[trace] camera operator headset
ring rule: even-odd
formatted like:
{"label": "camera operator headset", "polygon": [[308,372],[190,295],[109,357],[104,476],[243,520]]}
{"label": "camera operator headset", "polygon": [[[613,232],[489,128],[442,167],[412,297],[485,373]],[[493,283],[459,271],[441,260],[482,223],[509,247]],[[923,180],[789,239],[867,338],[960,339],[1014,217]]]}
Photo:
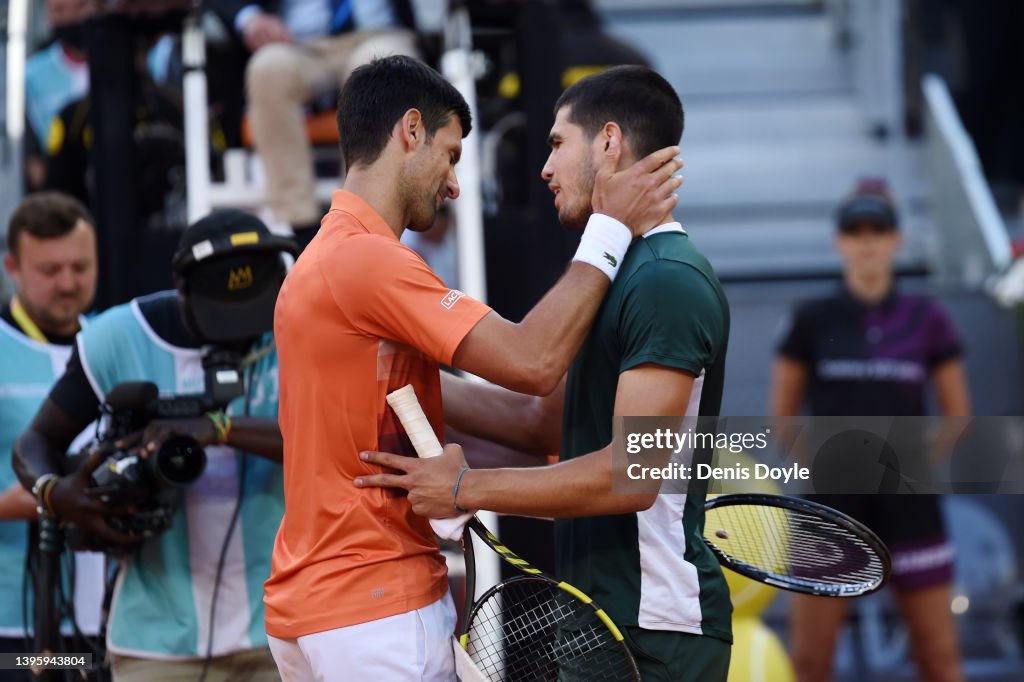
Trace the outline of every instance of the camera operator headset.
{"label": "camera operator headset", "polygon": [[[264,632],[263,581],[269,573],[274,537],[283,512],[282,441],[277,422],[277,358],[270,333],[275,302],[287,269],[287,254],[296,255],[295,243],[272,235],[259,219],[243,212],[225,209],[202,218],[185,231],[173,260],[177,290],[155,293],[105,311],[80,334],[68,368],[14,448],[14,464],[22,485],[35,491],[44,510],[107,544],[125,548],[106,627],[114,680],[148,680],[187,676],[215,679],[279,679]],[[107,518],[132,515],[132,508],[113,508],[89,493],[92,473],[110,452],[94,449],[76,470],[61,476],[63,455],[75,434],[99,415],[100,407],[115,385],[136,381],[153,382],[162,396],[201,395],[212,389],[205,379],[204,359],[240,353],[245,394],[223,410],[191,418],[153,421],[141,432],[114,445],[153,454],[170,435],[189,435],[206,448],[207,468],[194,484],[180,490],[181,501],[166,532],[147,537],[131,536],[112,527]]]}

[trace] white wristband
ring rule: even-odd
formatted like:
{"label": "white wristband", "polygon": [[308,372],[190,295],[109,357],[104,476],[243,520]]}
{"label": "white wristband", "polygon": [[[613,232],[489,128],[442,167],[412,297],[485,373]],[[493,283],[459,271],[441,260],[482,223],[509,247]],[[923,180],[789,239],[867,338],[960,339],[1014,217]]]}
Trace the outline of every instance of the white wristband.
{"label": "white wristband", "polygon": [[591,215],[581,238],[579,246],[573,260],[587,263],[599,269],[613,281],[633,238],[629,229],[619,221],[606,215],[596,213]]}

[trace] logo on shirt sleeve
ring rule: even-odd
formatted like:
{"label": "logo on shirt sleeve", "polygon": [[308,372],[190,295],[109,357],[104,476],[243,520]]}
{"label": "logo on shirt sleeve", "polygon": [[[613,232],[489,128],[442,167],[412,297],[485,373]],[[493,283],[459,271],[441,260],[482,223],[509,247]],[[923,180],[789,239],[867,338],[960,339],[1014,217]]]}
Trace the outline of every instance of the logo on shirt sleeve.
{"label": "logo on shirt sleeve", "polygon": [[445,295],[441,301],[441,305],[446,309],[451,310],[453,306],[457,303],[457,301],[465,295],[463,292],[452,289]]}

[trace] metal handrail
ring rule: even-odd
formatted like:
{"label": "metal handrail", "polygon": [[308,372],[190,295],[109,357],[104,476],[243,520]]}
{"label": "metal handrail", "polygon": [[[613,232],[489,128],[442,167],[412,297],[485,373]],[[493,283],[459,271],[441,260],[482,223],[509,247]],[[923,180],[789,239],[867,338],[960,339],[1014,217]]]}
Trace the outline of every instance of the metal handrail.
{"label": "metal handrail", "polygon": [[988,185],[974,145],[960,119],[945,81],[937,75],[928,74],[922,80],[925,103],[926,147],[933,218],[942,238],[940,246],[940,276],[948,280],[973,287],[981,286],[988,277],[1008,267],[1012,260],[1011,243],[1004,223]]}

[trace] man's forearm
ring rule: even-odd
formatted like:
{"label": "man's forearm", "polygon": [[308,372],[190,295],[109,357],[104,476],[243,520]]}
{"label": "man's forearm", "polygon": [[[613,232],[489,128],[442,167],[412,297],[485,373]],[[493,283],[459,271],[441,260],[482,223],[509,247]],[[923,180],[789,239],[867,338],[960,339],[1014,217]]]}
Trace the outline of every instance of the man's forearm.
{"label": "man's forearm", "polygon": [[617,493],[612,490],[612,459],[610,446],[604,449],[570,461],[543,467],[512,469],[474,469],[466,472],[460,484],[457,502],[461,508],[490,510],[500,513],[547,517],[571,517],[629,513],[645,509],[653,503],[655,495]]}
{"label": "man's forearm", "polygon": [[561,409],[565,383],[560,383],[552,395],[542,398],[515,392],[493,384],[468,380],[443,372],[441,378],[445,420],[448,425],[460,432],[532,454],[547,455],[557,451],[560,432]]}
{"label": "man's forearm", "polygon": [[513,323],[494,313],[486,315],[462,340],[452,358],[452,365],[515,391],[540,396],[552,393],[582,344],[609,285],[609,277],[589,264],[574,262],[563,277],[520,323]]}
{"label": "man's forearm", "polygon": [[591,265],[574,261],[566,273],[519,324],[521,348],[538,359],[547,387],[543,394],[549,393],[566,372],[582,345],[610,286],[609,278]]}
{"label": "man's forearm", "polygon": [[53,454],[51,446],[47,440],[33,429],[29,429],[16,441],[12,454],[12,464],[19,481],[24,489],[30,491],[40,476],[48,473],[62,475],[59,464],[60,460],[60,454]]}
{"label": "man's forearm", "polygon": [[226,444],[237,449],[247,452],[278,462],[283,461],[283,441],[278,423],[272,419],[253,417],[238,417],[232,419],[232,425]]}

